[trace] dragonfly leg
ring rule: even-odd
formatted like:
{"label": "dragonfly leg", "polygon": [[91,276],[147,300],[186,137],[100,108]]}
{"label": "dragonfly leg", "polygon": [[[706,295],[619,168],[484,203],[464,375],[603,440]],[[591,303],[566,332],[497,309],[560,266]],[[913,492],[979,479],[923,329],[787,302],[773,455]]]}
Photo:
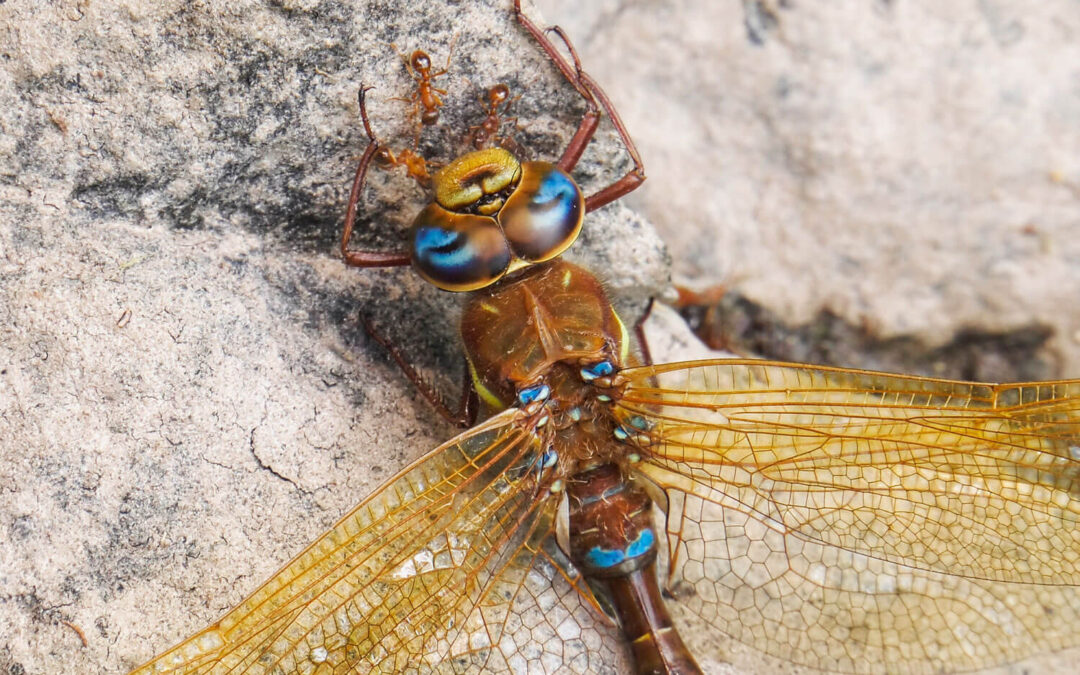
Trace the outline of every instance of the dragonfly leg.
{"label": "dragonfly leg", "polygon": [[587,110],[558,163],[559,167],[568,172],[577,164],[599,125],[601,109],[606,112],[632,160],[634,166],[619,179],[586,198],[585,203],[586,212],[590,212],[623,196],[637,188],[645,179],[644,165],[636,147],[614,106],[603,90],[582,68],[576,51],[562,29],[556,26],[547,29],[559,36],[570,53],[573,63],[567,61],[542,29],[525,16],[521,9],[520,0],[515,0],[514,7],[516,19],[531,34],[555,65],[586,102]]}
{"label": "dragonfly leg", "polygon": [[479,408],[479,399],[472,380],[470,370],[466,362],[461,394],[455,409],[447,403],[446,398],[422,376],[397,347],[386,336],[382,335],[368,319],[361,314],[359,318],[366,332],[381,346],[386,350],[402,372],[413,384],[421,394],[444,419],[460,428],[468,428],[475,424]]}
{"label": "dragonfly leg", "polygon": [[394,252],[370,250],[352,249],[348,246],[354,229],[356,212],[367,173],[372,161],[382,148],[371,128],[365,105],[365,95],[369,87],[361,86],[358,96],[360,114],[369,142],[361,158],[355,174],[348,203],[340,249],[344,260],[349,266],[364,267],[395,267],[409,265],[412,258],[408,252]]}
{"label": "dragonfly leg", "polygon": [[651,315],[656,298],[650,298],[646,309],[634,324],[634,332],[638,342],[641,353],[644,366],[652,366],[654,364],[648,344],[647,338],[644,331],[644,325]]}

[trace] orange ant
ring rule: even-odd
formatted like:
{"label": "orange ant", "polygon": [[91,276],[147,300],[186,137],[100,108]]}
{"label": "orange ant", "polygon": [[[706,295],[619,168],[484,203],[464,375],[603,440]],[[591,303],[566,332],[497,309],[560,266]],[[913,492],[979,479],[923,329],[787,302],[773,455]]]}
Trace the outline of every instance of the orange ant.
{"label": "orange ant", "polygon": [[[422,125],[431,126],[437,123],[439,119],[439,109],[444,105],[441,96],[447,96],[447,90],[434,87],[434,80],[448,72],[451,56],[448,55],[446,66],[441,70],[433,72],[431,59],[427,53],[419,49],[412,52],[411,56],[407,59],[399,53],[405,64],[407,71],[416,83],[416,89],[410,97],[391,99],[408,102],[413,105],[414,113],[419,112]],[[451,42],[450,51],[452,56],[453,45]],[[397,46],[391,45],[396,50]]]}
{"label": "orange ant", "polygon": [[421,155],[408,148],[400,150],[396,155],[388,147],[382,146],[374,153],[373,162],[383,170],[391,170],[397,166],[405,166],[406,175],[414,180],[423,187],[428,187],[431,181],[431,177],[428,170],[428,166],[436,166],[432,163],[428,163]]}
{"label": "orange ant", "polygon": [[[497,84],[488,90],[486,100],[481,98],[481,104],[486,108],[487,114],[483,121],[478,125],[470,126],[469,141],[474,148],[481,149],[493,142],[503,147],[516,145],[509,136],[497,137],[501,122],[516,122],[517,117],[500,119],[500,106],[504,115],[510,104],[518,98],[510,99],[509,88],[503,84]],[[512,146],[506,149],[513,150]]]}

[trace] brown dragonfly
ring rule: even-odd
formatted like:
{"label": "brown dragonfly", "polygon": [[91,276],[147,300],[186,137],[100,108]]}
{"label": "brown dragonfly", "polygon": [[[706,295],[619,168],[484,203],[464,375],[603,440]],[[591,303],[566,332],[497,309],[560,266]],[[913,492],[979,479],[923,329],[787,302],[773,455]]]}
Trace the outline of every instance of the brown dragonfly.
{"label": "brown dragonfly", "polygon": [[[648,365],[631,354],[631,336],[591,273],[556,258],[576,237],[585,213],[630,191],[643,177],[640,166],[587,199],[569,176],[605,109],[637,161],[633,144],[599,88],[517,9],[518,17],[591,106],[558,163],[520,162],[504,149],[489,148],[463,155],[431,177],[436,199],[417,216],[412,251],[397,253],[352,250],[347,246],[368,166],[385,155],[360,104],[370,141],[354,181],[342,246],[347,263],[365,267],[410,264],[440,288],[472,291],[460,325],[474,391],[495,414],[422,457],[386,483],[222,619],[135,671],[153,672],[596,672],[603,669],[623,633],[640,672],[700,672],[693,655],[716,657],[712,632],[722,632],[781,659],[826,670],[849,672],[966,670],[1080,643],[1072,627],[1080,624],[1080,381],[988,385],[743,359]],[[477,409],[467,392],[456,412],[425,391],[448,418],[470,422]],[[407,373],[419,379],[397,352],[392,352]]]}

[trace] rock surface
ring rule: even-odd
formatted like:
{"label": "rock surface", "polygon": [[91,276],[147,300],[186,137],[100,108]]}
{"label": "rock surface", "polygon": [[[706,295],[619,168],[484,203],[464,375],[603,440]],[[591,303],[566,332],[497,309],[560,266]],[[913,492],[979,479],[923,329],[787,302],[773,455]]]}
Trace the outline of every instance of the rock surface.
{"label": "rock surface", "polygon": [[[360,310],[399,342],[442,390],[453,393],[461,373],[453,327],[456,299],[423,286],[409,270],[360,272],[343,267],[334,250],[353,166],[366,141],[357,119],[356,89],[367,82],[376,132],[397,147],[410,144],[414,126],[402,97],[413,87],[394,50],[426,49],[438,65],[452,51],[442,127],[425,133],[422,147],[434,157],[451,157],[480,115],[481,89],[502,81],[517,95],[515,138],[540,158],[556,156],[583,107],[513,21],[506,3],[130,2],[0,5],[0,458],[0,671],[18,673],[121,672],[220,616],[370,490],[452,432],[357,324]],[[704,3],[652,7],[608,2],[581,16],[585,30],[577,40],[587,67],[615,98],[647,157],[651,191],[635,202],[672,237],[683,277],[734,280],[795,316],[825,302],[857,318],[885,306],[880,330],[942,333],[988,314],[988,328],[1053,319],[1063,354],[1076,330],[1077,244],[1063,229],[1078,223],[1076,119],[1076,18],[1054,2],[1022,21],[1019,39],[1003,14],[1004,44],[990,19],[942,34],[953,17],[945,14],[925,39],[914,6],[884,2],[839,18],[804,6]],[[665,251],[642,218],[617,205],[592,216],[574,256],[603,273],[630,317],[666,285]],[[411,181],[379,174],[367,194],[374,242],[391,243],[424,199]],[[945,87],[931,118],[888,105],[914,98],[905,87],[874,76],[882,59],[897,69],[925,50],[905,82],[914,87],[958,42],[965,48],[927,91]],[[576,173],[591,186],[626,170],[626,160],[608,128]],[[1019,49],[1026,64],[975,80],[981,62],[1000,51],[1002,65]],[[779,666],[731,644],[732,660],[749,673]],[[945,93],[965,87],[996,102],[980,109],[977,96],[954,108]],[[874,154],[874,140],[909,149],[910,155]],[[871,31],[859,50],[846,43],[859,26]],[[1004,167],[1000,154],[1031,162]]]}
{"label": "rock surface", "polygon": [[[365,142],[355,97],[361,82],[375,86],[368,100],[377,134],[396,148],[411,145],[415,127],[408,103],[390,100],[414,88],[395,50],[426,49],[439,65],[453,49],[441,127],[425,131],[420,150],[443,161],[462,150],[469,125],[480,122],[482,89],[500,81],[511,86],[521,126],[512,133],[537,158],[556,157],[584,109],[577,97],[514,21],[507,2],[432,4],[305,2],[0,4],[2,199],[0,203],[0,528],[0,671],[7,673],[120,673],[220,616],[365,495],[410,461],[454,434],[358,324],[359,311],[399,344],[449,397],[456,395],[463,367],[455,334],[458,297],[430,289],[410,271],[346,269],[335,252],[352,173]],[[600,271],[630,317],[667,284],[666,252],[648,224],[621,205],[593,215],[572,257]],[[404,176],[376,173],[365,196],[369,246],[393,247],[426,197]],[[613,134],[605,128],[576,173],[593,190],[625,164]]]}
{"label": "rock surface", "polygon": [[[931,351],[962,331],[996,333],[1048,328],[1045,377],[1079,377],[1080,369],[1080,151],[1080,8],[1070,0],[1024,3],[989,0],[944,3],[928,1],[831,3],[778,0],[642,2],[541,0],[547,20],[567,28],[588,68],[618,105],[644,156],[650,180],[627,201],[655,224],[671,250],[677,281],[699,288],[718,283],[736,289],[793,325],[814,321],[823,307],[877,338],[911,337]],[[855,349],[841,365],[862,365],[864,356]],[[985,377],[1009,370],[988,368]]]}

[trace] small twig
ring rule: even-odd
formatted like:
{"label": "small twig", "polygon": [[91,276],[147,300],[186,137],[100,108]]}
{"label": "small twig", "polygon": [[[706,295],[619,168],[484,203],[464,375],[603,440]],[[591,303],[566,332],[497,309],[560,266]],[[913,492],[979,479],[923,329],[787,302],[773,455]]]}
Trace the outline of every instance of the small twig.
{"label": "small twig", "polygon": [[80,627],[73,623],[64,619],[60,619],[60,623],[72,629],[78,636],[84,648],[88,648],[88,641],[84,632]]}

